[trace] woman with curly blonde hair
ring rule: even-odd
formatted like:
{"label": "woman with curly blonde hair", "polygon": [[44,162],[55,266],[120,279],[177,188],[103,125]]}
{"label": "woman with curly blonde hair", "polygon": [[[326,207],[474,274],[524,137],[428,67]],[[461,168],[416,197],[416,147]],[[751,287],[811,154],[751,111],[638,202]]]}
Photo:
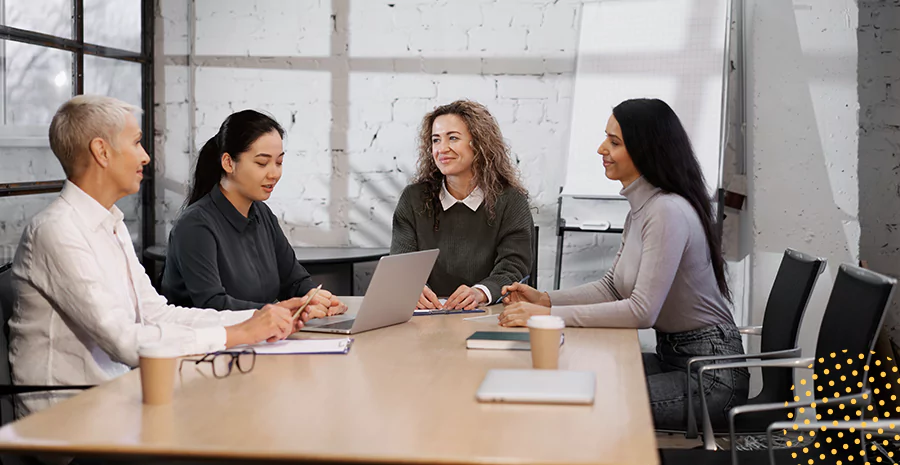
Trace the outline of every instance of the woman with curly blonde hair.
{"label": "woman with curly blonde hair", "polygon": [[[519,281],[526,275],[532,264],[532,241],[533,221],[529,207],[527,192],[521,182],[496,120],[482,104],[466,100],[461,100],[439,107],[425,116],[420,129],[417,172],[413,181],[402,193],[393,217],[391,254],[438,248],[440,254],[417,304],[418,308],[474,309],[478,306],[495,302],[502,287]],[[437,296],[448,297],[443,305]]]}

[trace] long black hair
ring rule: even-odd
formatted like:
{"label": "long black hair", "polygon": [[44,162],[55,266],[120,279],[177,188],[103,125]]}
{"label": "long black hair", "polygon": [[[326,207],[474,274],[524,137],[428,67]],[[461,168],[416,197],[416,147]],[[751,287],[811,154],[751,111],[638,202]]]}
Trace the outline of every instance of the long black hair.
{"label": "long black hair", "polygon": [[731,303],[732,297],[726,278],[726,265],[722,255],[721,240],[714,229],[713,212],[704,177],[688,136],[675,112],[664,102],[658,99],[633,99],[622,102],[613,109],[613,114],[618,122],[626,148],[639,172],[653,185],[665,191],[676,194],[686,199],[697,213],[703,226],[709,248],[712,265],[720,292]]}
{"label": "long black hair", "polygon": [[220,127],[218,133],[207,141],[201,149],[195,168],[189,196],[186,201],[186,206],[193,204],[207,194],[218,184],[225,172],[222,167],[221,160],[223,154],[228,153],[236,162],[240,153],[247,151],[250,146],[262,136],[273,131],[277,131],[280,137],[284,138],[284,129],[272,118],[259,112],[249,109],[234,113],[227,117]]}

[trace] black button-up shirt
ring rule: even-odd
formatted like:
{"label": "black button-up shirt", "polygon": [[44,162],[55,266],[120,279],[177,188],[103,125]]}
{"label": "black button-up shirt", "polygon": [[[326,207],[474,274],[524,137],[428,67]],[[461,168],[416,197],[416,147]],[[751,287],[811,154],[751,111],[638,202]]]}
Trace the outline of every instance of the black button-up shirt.
{"label": "black button-up shirt", "polygon": [[234,310],[259,308],[268,303],[304,295],[315,286],[309,274],[297,261],[293,250],[279,225],[276,217],[264,202],[252,202],[247,218],[243,216],[224,195],[217,184],[210,193],[187,208],[178,219],[169,236],[166,261],[162,284],[163,293],[172,305]]}

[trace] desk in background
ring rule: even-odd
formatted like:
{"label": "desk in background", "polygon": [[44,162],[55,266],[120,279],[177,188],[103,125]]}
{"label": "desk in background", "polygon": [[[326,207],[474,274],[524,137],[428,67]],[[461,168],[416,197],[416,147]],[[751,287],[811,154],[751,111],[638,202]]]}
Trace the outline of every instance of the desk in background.
{"label": "desk in background", "polygon": [[[658,464],[657,449],[636,330],[566,328],[566,342],[561,351],[560,368],[597,372],[596,402],[591,406],[480,404],[473,397],[487,371],[494,368],[522,369],[530,367],[530,351],[467,351],[464,339],[476,330],[499,330],[495,324],[462,320],[469,315],[416,316],[408,323],[358,334],[349,355],[259,356],[254,371],[245,375],[235,373],[222,380],[205,377],[187,367],[177,380],[175,399],[171,406],[143,407],[138,370],[0,429],[0,451],[85,456],[115,456],[132,460],[141,457],[254,461],[266,460],[321,461],[372,463],[537,464]],[[345,298],[351,309],[358,308],[360,298]],[[330,337],[300,333],[293,337]]]}
{"label": "desk in background", "polygon": [[[338,295],[355,295],[355,289],[354,264],[375,261],[389,254],[390,250],[386,248],[325,247],[293,247],[298,261],[302,264],[312,276],[315,282],[323,284],[323,287]],[[144,250],[144,258],[164,263],[166,259],[166,245],[153,245]],[[153,278],[154,285],[158,288],[158,278]]]}
{"label": "desk in background", "polygon": [[[320,283],[335,295],[351,296],[356,294],[356,285],[354,271],[354,265],[359,263],[376,261],[390,253],[390,248],[353,248],[331,247],[294,247],[297,259],[307,270],[312,276],[315,282]],[[363,288],[361,294],[365,293]]]}

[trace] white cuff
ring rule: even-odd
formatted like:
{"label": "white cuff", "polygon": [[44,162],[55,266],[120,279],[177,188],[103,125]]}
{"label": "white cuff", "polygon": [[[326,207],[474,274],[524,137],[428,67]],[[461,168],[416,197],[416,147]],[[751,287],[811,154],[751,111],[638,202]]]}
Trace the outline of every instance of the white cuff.
{"label": "white cuff", "polygon": [[218,326],[216,327],[198,328],[194,330],[196,337],[196,353],[205,353],[223,350],[226,348],[227,334],[224,326]]}
{"label": "white cuff", "polygon": [[472,286],[474,289],[478,289],[482,291],[485,295],[487,299],[486,305],[490,305],[494,303],[491,293],[487,287],[483,285],[479,284],[475,284],[477,285]]}

